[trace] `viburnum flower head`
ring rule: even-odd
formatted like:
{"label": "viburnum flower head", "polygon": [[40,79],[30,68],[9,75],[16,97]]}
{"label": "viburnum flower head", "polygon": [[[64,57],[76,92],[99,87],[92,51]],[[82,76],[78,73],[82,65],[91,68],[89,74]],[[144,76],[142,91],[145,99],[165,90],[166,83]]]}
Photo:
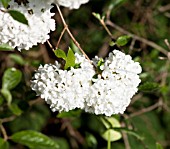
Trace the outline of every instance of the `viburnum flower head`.
{"label": "viburnum flower head", "polygon": [[85,57],[78,54],[75,54],[77,64],[80,64],[80,68],[74,69],[76,68],[71,67],[70,70],[63,70],[60,68],[60,64],[56,61],[55,65],[49,64],[45,64],[44,66],[40,66],[38,70],[35,74],[33,78],[31,86],[34,91],[36,91],[37,95],[40,95],[50,106],[53,112],[56,111],[62,112],[63,111],[68,111],[76,108],[80,108],[83,109],[84,107],[84,102],[87,97],[89,94],[89,88],[91,83],[91,79],[95,73],[93,69],[93,67],[85,58]]}
{"label": "viburnum flower head", "polygon": [[88,2],[90,0],[54,0],[54,3],[56,3],[62,6],[67,7],[71,9],[78,9],[82,3],[83,4],[84,4]]}
{"label": "viburnum flower head", "polygon": [[138,91],[137,87],[140,83],[139,74],[142,70],[138,62],[133,61],[130,55],[126,55],[118,50],[113,50],[105,60],[101,59],[96,56],[93,60],[93,64],[97,67],[95,69],[92,64],[82,56],[76,53],[76,63],[81,65],[78,69],[71,67],[70,70],[62,70],[57,61],[55,65],[50,64],[46,64],[44,67],[40,66],[38,70],[35,74],[31,86],[34,91],[43,98],[44,98],[47,103],[50,104],[52,111],[60,111],[58,112],[67,111],[77,108],[83,109],[87,112],[93,113],[97,115],[99,114],[103,114],[107,116],[111,116],[113,114],[122,114],[130,103],[132,96]]}
{"label": "viburnum flower head", "polygon": [[[50,10],[52,7],[51,5],[52,1],[50,0],[47,1],[43,0],[28,0],[28,2],[25,6],[25,4],[18,5],[18,3],[13,0],[9,1],[9,6],[8,10],[17,10],[24,14],[27,20],[29,25],[26,25],[19,22],[13,19],[10,15],[10,14],[0,11],[0,44],[6,43],[13,47],[13,48],[17,47],[18,49],[19,50],[24,49],[28,50],[29,49],[33,46],[38,44],[39,43],[44,43],[48,38],[49,40],[49,35],[48,35],[51,30],[54,31],[55,29],[55,20],[50,18],[55,14],[50,12]],[[0,4],[0,9],[6,11],[3,7],[1,3]]]}
{"label": "viburnum flower head", "polygon": [[[140,81],[139,76],[138,74],[142,71],[141,67],[138,62],[134,62],[131,57],[130,55],[126,55],[118,50],[115,50],[109,54],[109,57],[105,59],[99,68],[102,74],[98,74],[98,77],[93,79],[93,84],[90,88],[90,98],[87,98],[85,107],[85,111],[97,114],[105,114],[106,116],[110,116],[113,114],[122,114],[130,103],[132,96],[138,91],[137,86],[139,85]],[[97,57],[95,57],[94,62],[97,68],[97,63],[101,60]]]}

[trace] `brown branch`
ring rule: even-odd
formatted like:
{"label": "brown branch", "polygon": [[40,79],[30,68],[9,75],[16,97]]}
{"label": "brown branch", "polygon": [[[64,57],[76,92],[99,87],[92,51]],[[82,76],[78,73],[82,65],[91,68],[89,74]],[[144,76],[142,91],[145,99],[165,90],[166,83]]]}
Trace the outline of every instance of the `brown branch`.
{"label": "brown branch", "polygon": [[170,10],[170,4],[167,4],[167,5],[159,7],[158,9],[160,12],[164,12]]}
{"label": "brown branch", "polygon": [[169,49],[170,51],[170,44],[168,40],[169,39],[165,39],[164,41],[167,46]]}
{"label": "brown branch", "polygon": [[151,111],[159,107],[160,106],[162,106],[163,102],[162,104],[162,100],[159,100],[158,102],[153,105],[146,108],[141,109],[141,110],[131,114],[128,116],[128,119],[134,117],[138,116]]}
{"label": "brown branch", "polygon": [[3,125],[1,123],[0,125],[0,129],[3,135],[5,141],[8,140],[8,136],[6,131]]}
{"label": "brown branch", "polygon": [[56,5],[57,7],[57,9],[61,18],[62,22],[64,26],[64,27],[71,38],[75,44],[80,50],[82,53],[86,58],[87,59],[91,62],[89,58],[81,47],[77,40],[75,39],[68,27],[68,26],[65,21],[60,9],[58,5]]}
{"label": "brown branch", "polygon": [[130,36],[134,39],[142,42],[150,46],[151,47],[155,48],[156,49],[165,55],[168,56],[168,54],[167,50],[153,42],[154,41],[150,41],[144,38],[131,33],[128,31],[127,31],[121,27],[117,25],[109,20],[108,21],[107,19],[106,24],[114,28],[122,33],[126,34]]}
{"label": "brown branch", "polygon": [[44,103],[44,99],[43,101],[39,96],[37,99],[29,101],[29,105],[31,106],[38,103]]}
{"label": "brown branch", "polygon": [[104,17],[103,19],[99,19],[99,20],[101,24],[104,28],[108,34],[111,38],[111,39],[115,39],[114,38],[112,34],[106,25],[104,21]]}
{"label": "brown branch", "polygon": [[13,116],[1,119],[0,120],[1,123],[5,123],[8,122],[13,121],[16,117],[14,114]]}
{"label": "brown branch", "polygon": [[48,39],[47,42],[49,46],[53,51],[54,53],[55,50],[52,45],[49,41]]}
{"label": "brown branch", "polygon": [[66,28],[65,26],[61,33],[56,46],[56,49],[58,49],[60,42],[66,30]]}
{"label": "brown branch", "polygon": [[[128,135],[124,132],[122,130],[122,134],[125,146],[125,149],[131,149],[130,146],[128,139]],[[125,123],[122,123],[121,126],[124,127],[125,127]]]}

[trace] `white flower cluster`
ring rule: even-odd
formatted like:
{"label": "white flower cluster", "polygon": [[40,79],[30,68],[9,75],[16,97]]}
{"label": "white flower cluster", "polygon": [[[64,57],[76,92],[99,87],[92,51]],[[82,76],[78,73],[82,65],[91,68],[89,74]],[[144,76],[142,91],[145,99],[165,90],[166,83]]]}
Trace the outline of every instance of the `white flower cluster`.
{"label": "white flower cluster", "polygon": [[84,4],[88,2],[90,0],[54,0],[54,3],[56,3],[62,6],[67,7],[71,9],[78,9],[82,3],[83,4]]}
{"label": "white flower cluster", "polygon": [[50,12],[51,7],[52,9],[51,3],[55,3],[62,6],[68,7],[71,9],[77,9],[79,8],[81,4],[87,3],[90,0],[37,0],[28,0],[28,3],[19,5],[15,0],[11,0],[9,3],[9,8],[6,10],[17,10],[24,14],[24,15],[28,21],[28,26],[17,21],[12,18],[9,13],[5,13],[6,9],[2,6],[1,2],[0,4],[0,16],[0,45],[8,43],[7,44],[14,48],[16,48],[20,51],[23,49],[29,50],[32,46],[39,44],[37,43],[44,43],[48,38],[49,40],[49,32],[55,30],[55,20],[51,18],[51,17],[55,14]]}
{"label": "white flower cluster", "polygon": [[[138,62],[134,62],[130,56],[123,53],[115,49],[112,53],[110,53],[108,58],[99,65],[100,71],[95,72],[94,68],[90,62],[86,60],[84,56],[81,56],[75,53],[76,59],[76,63],[80,63],[80,68],[72,68],[69,70],[62,70],[57,61],[55,65],[47,64],[43,67],[41,65],[38,70],[35,74],[33,78],[31,88],[39,95],[49,104],[53,111],[68,111],[77,108],[83,109],[87,112],[98,114],[105,114],[106,116],[110,116],[113,114],[123,113],[129,104],[132,97],[137,91],[137,86],[139,85],[140,81],[138,74],[141,73],[141,67]],[[93,60],[94,64],[98,69],[98,64],[100,60],[97,56]]]}
{"label": "white flower cluster", "polygon": [[47,64],[43,67],[44,66],[40,66],[38,70],[34,76],[34,79],[31,86],[33,90],[37,91],[37,95],[41,95],[41,98],[44,98],[47,103],[50,104],[52,111],[68,111],[77,108],[84,108],[84,101],[87,97],[89,94],[89,87],[91,83],[91,79],[95,73],[93,69],[93,67],[84,57],[77,54],[75,54],[76,58],[76,63],[80,63],[80,68],[74,69],[72,67],[69,71],[60,69],[60,63],[59,65],[56,61],[55,65]]}
{"label": "white flower cluster", "polygon": [[[99,69],[103,72],[95,79],[93,79],[94,83],[90,88],[90,92],[91,98],[87,99],[86,102],[85,111],[97,114],[105,114],[106,116],[110,116],[113,114],[124,113],[124,112],[126,108],[129,104],[133,95],[138,91],[137,86],[139,85],[140,81],[138,74],[142,72],[141,67],[138,62],[134,62],[131,57],[130,55],[126,55],[118,50],[114,50],[113,52],[109,54],[109,57],[105,59]],[[96,66],[99,59],[98,57],[95,57],[94,62]]]}
{"label": "white flower cluster", "polygon": [[[6,43],[13,47],[13,48],[17,47],[19,49],[17,50],[25,49],[27,50],[33,46],[38,44],[39,43],[44,43],[49,37],[48,32],[49,34],[50,30],[54,31],[55,29],[55,20],[50,18],[55,14],[50,12],[50,10],[52,7],[51,5],[52,1],[38,0],[29,0],[29,1],[25,6],[24,4],[18,5],[14,0],[10,0],[9,6],[8,10],[17,10],[24,14],[28,21],[28,26],[19,22],[15,20],[7,13],[0,11],[0,44]],[[0,4],[0,9],[6,11],[3,7],[1,3]]]}

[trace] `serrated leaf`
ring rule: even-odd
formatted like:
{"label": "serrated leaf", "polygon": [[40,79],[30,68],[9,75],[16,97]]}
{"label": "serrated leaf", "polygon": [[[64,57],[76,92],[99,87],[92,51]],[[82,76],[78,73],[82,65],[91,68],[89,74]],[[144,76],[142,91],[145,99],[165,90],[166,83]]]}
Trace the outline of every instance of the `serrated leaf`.
{"label": "serrated leaf", "polygon": [[64,51],[60,49],[56,49],[54,52],[57,57],[60,58],[64,59],[66,62],[67,57]]}
{"label": "serrated leaf", "polygon": [[22,75],[21,71],[14,68],[8,68],[4,73],[2,80],[2,89],[5,89],[10,90],[16,87],[19,83],[21,81]]}
{"label": "serrated leaf", "polygon": [[79,110],[71,110],[68,112],[62,112],[57,115],[58,118],[62,118],[75,117],[79,117],[82,111],[78,109]]}
{"label": "serrated leaf", "polygon": [[18,106],[17,104],[13,103],[9,106],[9,108],[13,114],[17,115],[17,116],[21,115],[22,111]]}
{"label": "serrated leaf", "polygon": [[126,35],[118,37],[117,41],[116,39],[116,44],[119,46],[125,46],[129,41],[131,37]]}
{"label": "serrated leaf", "polygon": [[1,93],[6,100],[8,104],[9,105],[10,105],[12,100],[12,96],[9,90],[7,89],[1,89]]}
{"label": "serrated leaf", "polygon": [[9,149],[9,143],[6,141],[4,139],[0,138],[0,149]]}
{"label": "serrated leaf", "polygon": [[148,92],[151,91],[155,90],[159,88],[159,84],[152,82],[147,82],[139,86],[139,90],[142,91]]}
{"label": "serrated leaf", "polygon": [[9,56],[13,61],[22,66],[26,63],[25,62],[23,58],[19,55],[15,54],[10,54]]}
{"label": "serrated leaf", "polygon": [[0,0],[0,1],[3,5],[5,9],[6,8],[8,7],[8,2],[9,4],[10,0]]}
{"label": "serrated leaf", "polygon": [[0,51],[13,51],[15,49],[7,44],[1,44],[0,47]]}
{"label": "serrated leaf", "polygon": [[162,145],[160,143],[156,143],[156,148],[159,149],[163,149]]}
{"label": "serrated leaf", "polygon": [[42,148],[43,149],[49,148],[47,149],[58,149],[59,147],[57,143],[47,136],[39,132],[38,132],[31,130],[26,130],[24,131],[18,132],[12,135],[11,138],[14,142],[24,145],[30,148],[38,149]]}
{"label": "serrated leaf", "polygon": [[67,56],[66,63],[64,69],[68,69],[70,67],[74,67],[75,63],[75,57],[74,53],[70,47],[67,54]]}
{"label": "serrated leaf", "polygon": [[28,21],[24,15],[25,14],[23,14],[20,12],[16,10],[9,10],[8,12],[14,20],[15,20],[26,25],[28,25]]}

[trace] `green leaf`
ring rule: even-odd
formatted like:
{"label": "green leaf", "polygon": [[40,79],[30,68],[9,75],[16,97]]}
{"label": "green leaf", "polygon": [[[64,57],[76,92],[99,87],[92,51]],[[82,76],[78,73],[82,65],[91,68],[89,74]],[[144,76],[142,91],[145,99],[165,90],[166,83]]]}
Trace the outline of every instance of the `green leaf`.
{"label": "green leaf", "polygon": [[112,41],[108,44],[112,47],[116,45],[117,44],[113,41]]}
{"label": "green leaf", "polygon": [[101,15],[98,13],[93,12],[92,15],[95,17],[99,20],[101,20]]}
{"label": "green leaf", "polygon": [[74,53],[77,53],[81,55],[82,54],[80,50],[75,44],[71,39],[71,41],[70,46]]}
{"label": "green leaf", "polygon": [[10,54],[9,56],[13,61],[22,66],[26,63],[25,62],[24,60],[20,55],[16,54]]}
{"label": "green leaf", "polygon": [[1,44],[0,47],[0,51],[13,51],[15,49],[13,48],[7,44]]}
{"label": "green leaf", "polygon": [[43,149],[49,148],[47,149],[58,149],[59,147],[57,143],[50,138],[43,134],[42,133],[30,130],[24,130],[26,131],[21,131],[16,133],[11,136],[11,139],[15,142],[26,146],[30,148],[38,149],[42,148]]}
{"label": "green leaf", "polygon": [[10,0],[0,0],[0,1],[3,5],[5,9],[6,8],[8,7],[8,2],[9,4]]}
{"label": "green leaf", "polygon": [[71,110],[68,112],[62,112],[57,115],[58,118],[62,118],[75,117],[79,117],[82,111],[79,109],[75,110]]}
{"label": "green leaf", "polygon": [[7,89],[1,89],[1,93],[7,101],[8,105],[10,105],[12,100],[12,96],[9,90]]}
{"label": "green leaf", "polygon": [[89,148],[96,148],[97,146],[97,140],[93,134],[86,132],[86,138],[85,136],[86,143]]}
{"label": "green leaf", "polygon": [[126,35],[118,37],[117,41],[116,39],[116,44],[119,46],[125,46],[129,41],[131,37]]}
{"label": "green leaf", "polygon": [[0,94],[0,107],[2,105],[4,101],[4,97]]}
{"label": "green leaf", "polygon": [[153,91],[159,88],[159,84],[152,82],[147,82],[139,86],[139,90],[141,91],[150,92],[148,91]]}
{"label": "green leaf", "polygon": [[121,127],[121,124],[120,123],[116,118],[112,117],[104,117],[102,118],[101,119],[101,120],[107,129],[112,128],[117,128]]}
{"label": "green leaf", "polygon": [[0,149],[9,149],[9,143],[6,141],[4,139],[0,138]]}
{"label": "green leaf", "polygon": [[103,123],[107,129],[103,134],[102,132],[102,137],[106,140],[108,141],[109,139],[111,142],[116,141],[122,138],[122,136],[120,132],[114,130],[114,128],[118,128],[122,126],[120,124],[119,122],[116,118],[112,117],[105,117],[101,119]]}
{"label": "green leaf", "polygon": [[66,62],[67,57],[64,51],[60,49],[56,49],[54,52],[57,57],[60,58],[64,59]]}
{"label": "green leaf", "polygon": [[17,104],[13,103],[9,106],[9,108],[13,114],[17,115],[18,116],[22,114],[22,110],[19,108]]}
{"label": "green leaf", "polygon": [[12,18],[13,16],[13,19],[21,23],[28,25],[28,21],[24,15],[25,14],[23,14],[20,12],[16,10],[9,10],[8,12],[11,16]]}
{"label": "green leaf", "polygon": [[74,53],[70,47],[67,54],[67,56],[66,63],[64,69],[68,69],[70,67],[74,67],[75,63],[75,57]]}
{"label": "green leaf", "polygon": [[2,89],[5,89],[10,90],[16,87],[19,83],[21,81],[22,75],[21,71],[14,68],[8,68],[4,73],[2,80]]}
{"label": "green leaf", "polygon": [[122,138],[122,137],[121,133],[112,129],[109,129],[105,131],[102,135],[102,136],[106,141],[110,140],[111,142],[116,141]]}
{"label": "green leaf", "polygon": [[162,145],[158,143],[156,143],[156,148],[159,149],[163,149]]}

